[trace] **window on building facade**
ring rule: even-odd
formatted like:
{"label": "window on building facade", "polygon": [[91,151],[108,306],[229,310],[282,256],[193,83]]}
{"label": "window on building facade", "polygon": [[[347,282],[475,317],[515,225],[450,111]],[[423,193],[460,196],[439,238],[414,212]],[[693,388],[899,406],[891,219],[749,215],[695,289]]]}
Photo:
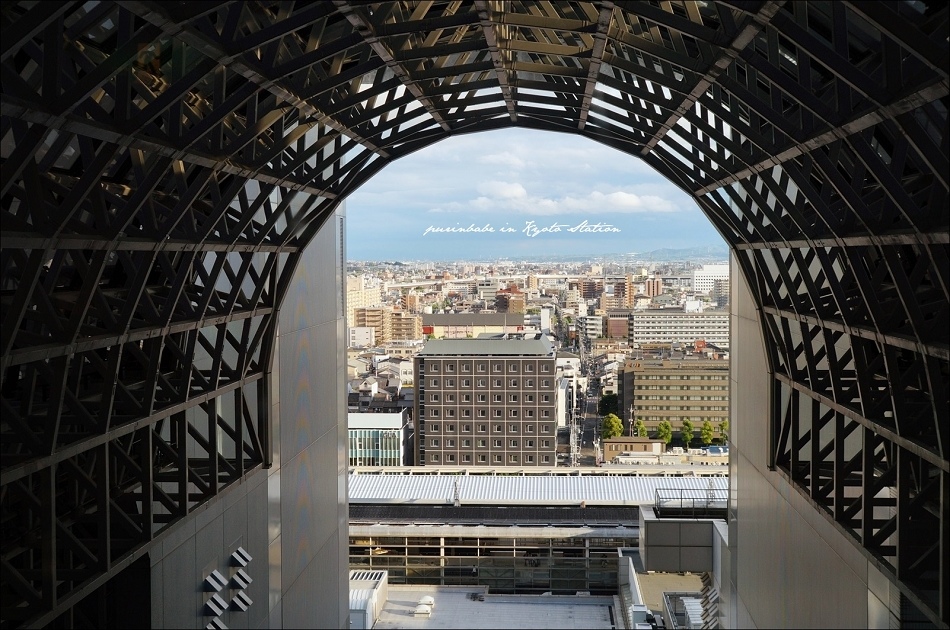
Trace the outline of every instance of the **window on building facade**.
{"label": "window on building facade", "polygon": [[437,438],[431,438],[430,441],[430,446],[433,447],[439,447],[440,443],[439,439]]}
{"label": "window on building facade", "polygon": [[551,431],[551,426],[547,424],[542,424],[541,427],[541,432],[544,433],[550,433]]}
{"label": "window on building facade", "polygon": [[529,464],[534,462],[534,456],[529,454],[525,456],[526,463],[530,463]]}
{"label": "window on building facade", "polygon": [[453,454],[447,454],[446,457],[446,461],[449,463],[453,463],[455,460],[455,455]]}
{"label": "window on building facade", "polygon": [[493,443],[494,447],[499,448],[501,448],[503,444],[502,441],[503,440],[497,439],[493,441]]}
{"label": "window on building facade", "polygon": [[525,410],[524,411],[525,417],[530,418],[534,416],[534,410],[532,409],[527,409]]}
{"label": "window on building facade", "polygon": [[495,454],[493,458],[493,460],[497,463],[503,462],[502,461],[502,455],[498,454]]}
{"label": "window on building facade", "polygon": [[488,427],[484,424],[479,424],[478,427],[478,431],[481,432],[486,432],[487,428]]}
{"label": "window on building facade", "polygon": [[439,454],[435,453],[431,453],[433,454],[430,454],[430,461],[433,462],[438,462],[439,460]]}
{"label": "window on building facade", "polygon": [[511,409],[509,415],[512,417],[516,417],[519,415],[517,409]]}
{"label": "window on building facade", "polygon": [[430,386],[433,387],[438,387],[439,385],[439,380],[437,379],[430,379]]}
{"label": "window on building facade", "polygon": [[514,373],[518,372],[518,367],[516,363],[511,363],[510,362],[508,371],[512,373]]}
{"label": "window on building facade", "polygon": [[519,458],[517,454],[510,454],[509,457],[509,462],[512,463],[517,463]]}
{"label": "window on building facade", "polygon": [[445,372],[450,373],[454,373],[456,367],[452,364],[447,364],[445,367]]}
{"label": "window on building facade", "polygon": [[480,402],[484,402],[487,400],[487,396],[484,394],[478,394],[477,397],[477,401]]}
{"label": "window on building facade", "polygon": [[476,368],[478,372],[485,372],[486,370],[486,365],[483,363],[479,363]]}
{"label": "window on building facade", "polygon": [[503,410],[501,409],[494,409],[493,411],[493,415],[496,417],[501,417],[503,414]]}
{"label": "window on building facade", "polygon": [[464,454],[463,453],[462,458],[463,463],[470,463],[471,461],[471,455],[469,454]]}
{"label": "window on building facade", "polygon": [[454,387],[455,385],[455,380],[453,379],[446,379],[446,387]]}
{"label": "window on building facade", "polygon": [[518,383],[519,384],[517,379],[510,379],[510,384],[509,382],[510,387],[518,387]]}

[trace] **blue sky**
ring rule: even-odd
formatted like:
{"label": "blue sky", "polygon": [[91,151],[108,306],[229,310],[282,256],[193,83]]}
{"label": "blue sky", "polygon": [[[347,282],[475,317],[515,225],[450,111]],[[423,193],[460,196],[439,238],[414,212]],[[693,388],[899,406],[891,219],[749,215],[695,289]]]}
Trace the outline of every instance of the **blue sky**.
{"label": "blue sky", "polygon": [[[715,246],[725,249],[725,243],[692,199],[642,161],[580,136],[520,129],[511,129],[452,137],[392,163],[347,198],[347,255],[350,260],[482,260],[504,257],[519,259],[552,254],[596,255],[673,248]],[[481,232],[451,233],[444,229],[479,228]]]}

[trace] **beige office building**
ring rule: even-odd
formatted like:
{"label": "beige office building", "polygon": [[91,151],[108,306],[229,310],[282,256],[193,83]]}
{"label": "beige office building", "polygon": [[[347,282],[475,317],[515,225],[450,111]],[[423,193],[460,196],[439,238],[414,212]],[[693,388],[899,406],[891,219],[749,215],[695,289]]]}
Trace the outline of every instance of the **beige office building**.
{"label": "beige office building", "polygon": [[641,418],[651,434],[655,431],[658,423],[665,420],[672,423],[674,434],[679,432],[683,419],[689,419],[693,424],[695,437],[699,437],[699,429],[706,419],[712,423],[717,439],[721,422],[729,418],[729,360],[690,357],[676,360],[626,360],[618,376],[619,388],[618,397],[626,434],[630,432],[631,406],[633,407],[633,422]]}

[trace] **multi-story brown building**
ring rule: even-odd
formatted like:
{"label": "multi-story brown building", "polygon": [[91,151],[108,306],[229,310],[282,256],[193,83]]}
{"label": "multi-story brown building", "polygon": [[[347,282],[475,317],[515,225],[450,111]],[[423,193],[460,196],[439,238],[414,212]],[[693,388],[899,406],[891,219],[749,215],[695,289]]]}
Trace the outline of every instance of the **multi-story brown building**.
{"label": "multi-story brown building", "polygon": [[450,340],[432,340],[413,358],[416,377],[414,419],[416,434],[415,464],[430,466],[554,466],[556,462],[556,394],[555,351],[548,340],[454,339]]}
{"label": "multi-story brown building", "polygon": [[660,421],[667,420],[672,424],[674,433],[679,432],[683,420],[688,419],[693,423],[694,436],[698,436],[702,423],[707,420],[711,423],[718,438],[720,422],[729,418],[729,360],[698,358],[694,356],[681,359],[665,360],[627,359],[618,376],[619,385],[618,399],[626,434],[629,430],[631,405],[633,409],[633,421],[642,419],[651,435]]}

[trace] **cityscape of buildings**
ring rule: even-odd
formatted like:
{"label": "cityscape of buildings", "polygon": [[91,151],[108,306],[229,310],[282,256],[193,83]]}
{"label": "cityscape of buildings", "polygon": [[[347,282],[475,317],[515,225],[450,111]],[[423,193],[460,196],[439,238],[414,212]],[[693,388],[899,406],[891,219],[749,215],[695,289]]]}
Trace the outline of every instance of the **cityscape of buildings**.
{"label": "cityscape of buildings", "polygon": [[[624,436],[656,437],[662,423],[668,422],[677,441],[688,447],[706,423],[721,442],[729,405],[729,265],[685,261],[631,265],[624,260],[553,264],[548,262],[418,263],[351,262],[347,282],[347,393],[350,416],[350,462],[354,465],[389,465],[400,458],[417,466],[538,466],[577,465],[576,451],[585,445],[581,436],[572,456],[558,458],[558,432],[573,429],[588,397],[614,396]],[[590,446],[596,449],[594,464],[611,463],[595,431]],[[399,455],[390,452],[395,443],[405,450]],[[367,449],[368,444],[378,444],[377,453]]]}

